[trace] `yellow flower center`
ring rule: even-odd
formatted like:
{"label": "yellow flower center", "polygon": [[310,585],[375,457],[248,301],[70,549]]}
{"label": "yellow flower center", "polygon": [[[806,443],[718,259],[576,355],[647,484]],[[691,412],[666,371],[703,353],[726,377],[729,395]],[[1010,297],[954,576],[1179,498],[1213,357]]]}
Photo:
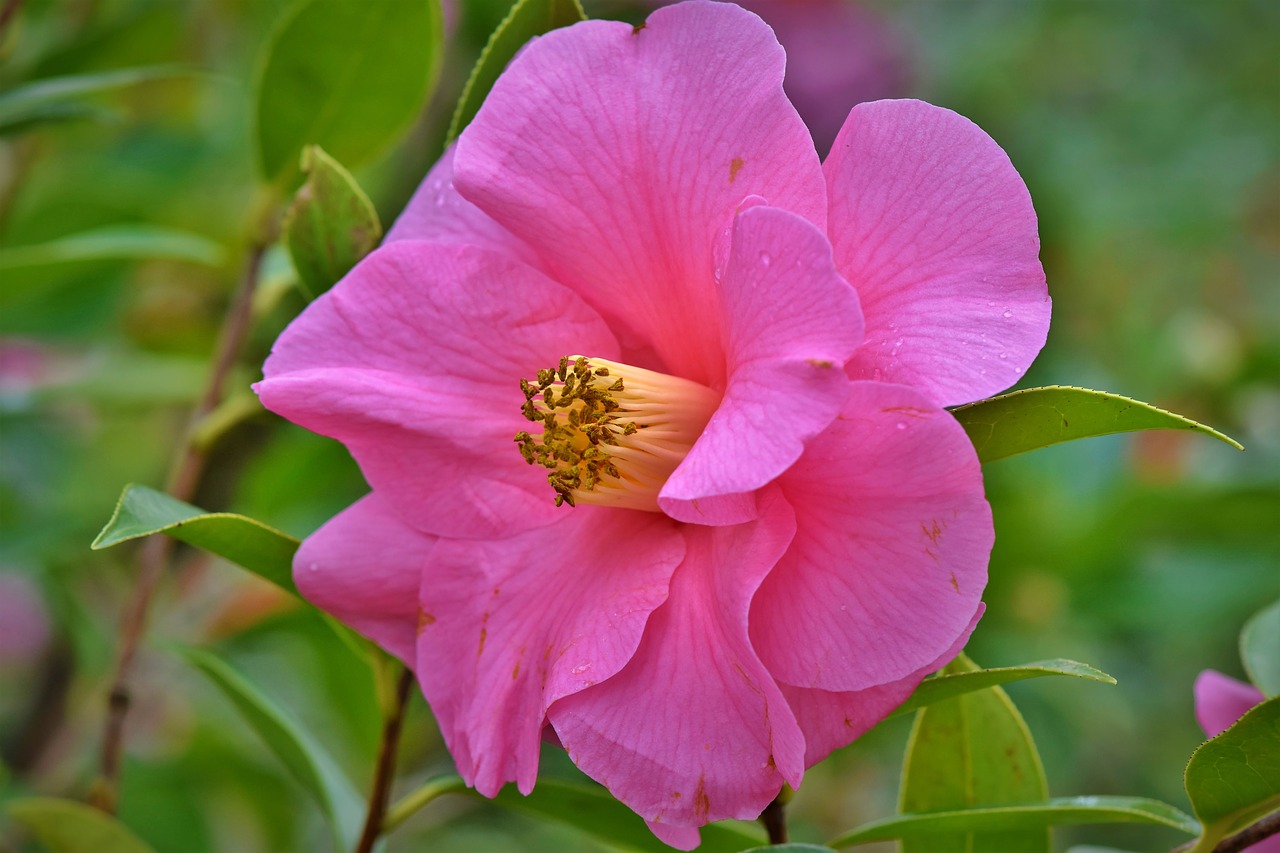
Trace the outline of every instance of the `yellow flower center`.
{"label": "yellow flower center", "polygon": [[597,358],[565,356],[555,368],[539,370],[535,380],[521,380],[524,417],[543,428],[540,434],[521,431],[514,438],[525,461],[548,468],[548,481],[556,493],[555,505],[586,503],[660,512],[656,498],[664,483],[687,454],[719,404],[721,396],[705,386],[673,376]]}

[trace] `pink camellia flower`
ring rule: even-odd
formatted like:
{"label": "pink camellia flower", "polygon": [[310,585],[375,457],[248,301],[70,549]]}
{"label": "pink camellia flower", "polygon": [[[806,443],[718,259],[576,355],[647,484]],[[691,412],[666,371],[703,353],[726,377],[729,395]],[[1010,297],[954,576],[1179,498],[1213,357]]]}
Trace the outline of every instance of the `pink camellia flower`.
{"label": "pink camellia flower", "polygon": [[1213,738],[1232,726],[1237,720],[1254,707],[1264,701],[1265,697],[1259,689],[1214,670],[1203,670],[1194,682],[1195,710],[1197,721],[1208,737]]}
{"label": "pink camellia flower", "polygon": [[825,165],[782,89],[784,52],[758,17],[728,3],[691,2],[656,10],[643,27],[593,20],[537,38],[511,63],[456,146],[436,165],[382,246],[300,316],[278,340],[257,391],[268,408],[347,445],[373,490],[306,540],[294,561],[297,585],[310,600],[379,642],[413,667],[463,778],[489,796],[509,782],[531,791],[545,734],[675,847],[695,847],[700,825],[722,818],[751,818],[810,766],[874,725],[963,644],[979,615],[993,528],[973,447],[944,406],[981,398],[1014,382],[1044,343],[1049,313],[1031,199],[1007,157],[980,129],[954,113],[915,101],[869,103],[852,111]]}

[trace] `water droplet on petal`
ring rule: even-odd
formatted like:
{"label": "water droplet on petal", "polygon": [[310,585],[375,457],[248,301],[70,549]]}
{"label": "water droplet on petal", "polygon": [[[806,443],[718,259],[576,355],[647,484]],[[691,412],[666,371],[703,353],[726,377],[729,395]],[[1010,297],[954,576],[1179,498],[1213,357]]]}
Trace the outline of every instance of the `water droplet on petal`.
{"label": "water droplet on petal", "polygon": [[980,369],[979,374],[985,376],[987,372],[985,368],[981,368],[983,369]]}
{"label": "water droplet on petal", "polygon": [[771,265],[772,261],[771,255],[767,253],[761,253],[759,258],[761,265],[767,268]]}
{"label": "water droplet on petal", "polygon": [[1005,352],[1001,352],[1000,354],[999,352],[999,357],[1002,361],[1003,360],[1007,359],[1009,353]]}
{"label": "water droplet on petal", "polygon": [[578,675],[583,673],[590,669],[590,664],[585,664],[574,667],[571,671],[571,674]]}
{"label": "water droplet on petal", "polygon": [[1006,308],[1002,314],[1003,318],[1011,318],[1013,312]]}
{"label": "water droplet on petal", "polygon": [[895,425],[897,429],[901,431],[907,429],[907,425],[904,421],[899,421]]}

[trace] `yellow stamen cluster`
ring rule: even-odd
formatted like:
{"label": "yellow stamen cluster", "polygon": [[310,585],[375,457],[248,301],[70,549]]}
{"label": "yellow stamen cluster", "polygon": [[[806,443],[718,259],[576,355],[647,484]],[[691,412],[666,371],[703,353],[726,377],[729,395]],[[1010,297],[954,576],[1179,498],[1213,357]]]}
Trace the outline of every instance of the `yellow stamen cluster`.
{"label": "yellow stamen cluster", "polygon": [[514,438],[526,463],[547,467],[557,506],[582,502],[657,511],[656,494],[693,444],[718,404],[718,395],[697,383],[622,364],[579,356],[565,356],[555,368],[539,370],[535,380],[520,380],[525,400],[521,410],[526,419],[543,427],[540,435],[520,431]]}

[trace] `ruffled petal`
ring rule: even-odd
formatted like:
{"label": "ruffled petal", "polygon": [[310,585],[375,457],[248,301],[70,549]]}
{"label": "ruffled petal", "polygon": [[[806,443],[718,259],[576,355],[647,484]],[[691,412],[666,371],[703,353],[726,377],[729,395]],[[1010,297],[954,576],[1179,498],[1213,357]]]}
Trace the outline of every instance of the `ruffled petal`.
{"label": "ruffled petal", "polygon": [[1261,691],[1251,685],[1237,680],[1215,670],[1204,670],[1198,675],[1194,684],[1195,712],[1197,721],[1208,737],[1215,737],[1235,723],[1242,716],[1265,699]]}
{"label": "ruffled petal", "polygon": [[518,383],[575,351],[616,352],[617,345],[601,319],[575,295],[523,264],[484,250],[405,241],[383,247],[360,263],[340,284],[313,304],[282,334],[264,368],[266,379],[254,386],[266,407],[311,430],[341,440],[355,457],[370,484],[396,507],[397,513],[424,532],[459,538],[489,538],[547,524],[559,517],[544,470],[524,464],[513,439],[516,433],[531,426],[519,412],[524,399]]}
{"label": "ruffled petal", "polygon": [[656,10],[642,27],[598,19],[549,33],[528,45],[498,80],[480,111],[458,142],[454,181],[462,194],[540,253],[553,276],[576,291],[610,321],[631,361],[637,352],[649,353],[657,362],[642,365],[714,386],[724,377],[712,259],[714,238],[744,198],[754,193],[821,226],[825,224],[825,186],[811,138],[782,89],[785,56],[772,33],[756,16],[728,3],[691,2]]}
{"label": "ruffled petal", "polygon": [[851,377],[906,384],[923,390],[936,404],[947,406],[981,399],[1016,382],[1045,343],[1051,307],[1040,262],[1036,217],[1027,188],[1001,148],[975,124],[953,112],[916,101],[882,101],[858,105],[852,110],[825,164],[829,198],[828,230],[840,271],[858,291],[867,325],[866,342],[849,366]]}
{"label": "ruffled petal", "polygon": [[510,780],[526,795],[534,786],[546,709],[551,703],[611,677],[632,658],[651,612],[667,598],[670,577],[686,553],[679,525],[660,514],[579,506],[566,512],[559,523],[505,539],[481,542],[441,540],[433,551],[421,584],[417,676],[463,778],[488,797]]}
{"label": "ruffled petal", "polygon": [[937,659],[964,632],[981,600],[994,533],[976,453],[963,430],[949,413],[932,405],[914,389],[881,383],[854,382],[845,410],[826,432],[808,444],[804,456],[778,481],[796,513],[799,528],[792,546],[760,588],[752,608],[752,640],[763,661],[780,682],[838,692],[861,690],[903,679]]}
{"label": "ruffled petal", "polygon": [[822,431],[841,411],[850,387],[843,368],[862,340],[862,319],[855,293],[835,269],[826,235],[800,217],[775,208],[755,206],[736,215],[730,257],[720,284],[728,382],[723,401],[693,448],[662,489],[658,504],[671,516],[686,522],[720,525],[741,523],[754,517],[754,503],[745,496],[776,478],[801,456],[805,442]]}
{"label": "ruffled petal", "polygon": [[648,821],[677,826],[697,826],[723,818],[755,818],[786,783],[798,786],[803,770],[803,737],[778,688],[751,647],[747,633],[749,603],[760,581],[787,547],[794,530],[794,514],[774,489],[762,496],[760,520],[733,527],[684,526],[688,552],[672,580],[669,601],[652,614],[640,646],[630,663],[616,677],[555,703],[548,716],[575,764]]}
{"label": "ruffled petal", "polygon": [[374,641],[409,665],[414,662],[418,611],[416,598],[422,572],[436,538],[415,530],[400,519],[381,496],[373,492],[338,514],[303,541],[293,560],[294,581],[305,599]]}
{"label": "ruffled petal", "polygon": [[540,259],[528,246],[459,194],[453,185],[453,163],[455,147],[451,145],[429,172],[386,235],[385,242],[415,240],[453,245],[468,245],[489,249],[510,256],[536,268],[540,268]]}
{"label": "ruffled petal", "polygon": [[836,692],[779,684],[805,736],[806,748],[805,767],[811,767],[823,760],[834,750],[850,743],[879,723],[908,698],[924,678],[947,664],[961,652],[985,610],[981,602],[968,627],[943,655],[903,679],[858,691]]}

